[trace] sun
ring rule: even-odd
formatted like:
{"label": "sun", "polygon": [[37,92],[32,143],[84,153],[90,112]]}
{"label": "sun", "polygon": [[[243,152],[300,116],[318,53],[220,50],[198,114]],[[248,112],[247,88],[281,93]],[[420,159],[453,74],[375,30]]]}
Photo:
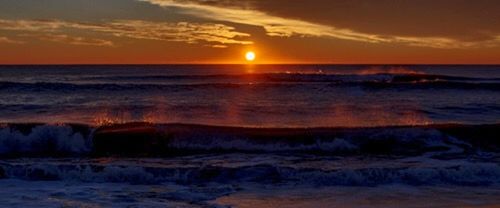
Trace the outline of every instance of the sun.
{"label": "sun", "polygon": [[245,56],[246,60],[249,61],[254,61],[256,57],[256,54],[254,52],[250,51],[248,51]]}

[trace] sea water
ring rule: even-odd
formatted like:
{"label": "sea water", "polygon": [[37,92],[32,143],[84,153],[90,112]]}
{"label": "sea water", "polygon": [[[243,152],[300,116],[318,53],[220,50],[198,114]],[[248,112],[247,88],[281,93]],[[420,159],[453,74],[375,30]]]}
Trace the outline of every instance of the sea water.
{"label": "sea water", "polygon": [[74,206],[79,207],[229,207],[330,207],[334,206],[347,207],[488,207],[500,204],[500,132],[500,66],[473,65],[244,65],[73,65],[43,66],[0,66],[0,207]]}

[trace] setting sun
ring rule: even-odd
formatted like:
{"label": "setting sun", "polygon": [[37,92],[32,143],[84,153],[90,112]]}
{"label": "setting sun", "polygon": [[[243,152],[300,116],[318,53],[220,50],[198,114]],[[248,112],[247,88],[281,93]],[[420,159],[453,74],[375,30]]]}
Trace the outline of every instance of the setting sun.
{"label": "setting sun", "polygon": [[246,53],[245,57],[247,61],[254,61],[256,57],[255,53],[251,51],[250,51]]}

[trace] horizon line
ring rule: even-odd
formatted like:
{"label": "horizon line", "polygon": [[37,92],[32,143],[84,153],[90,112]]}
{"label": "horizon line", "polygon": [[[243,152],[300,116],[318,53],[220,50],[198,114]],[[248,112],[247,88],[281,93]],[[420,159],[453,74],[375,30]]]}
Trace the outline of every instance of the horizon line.
{"label": "horizon line", "polygon": [[63,66],[80,66],[113,65],[117,66],[122,65],[152,65],[150,66],[159,65],[246,65],[250,66],[255,65],[315,65],[415,65],[443,65],[454,66],[452,65],[461,66],[471,65],[482,66],[496,66],[500,65],[500,63],[331,63],[321,62],[317,63],[311,62],[300,63],[302,62],[292,63],[189,63],[184,63],[26,63],[0,63],[0,66],[56,66],[54,65]]}

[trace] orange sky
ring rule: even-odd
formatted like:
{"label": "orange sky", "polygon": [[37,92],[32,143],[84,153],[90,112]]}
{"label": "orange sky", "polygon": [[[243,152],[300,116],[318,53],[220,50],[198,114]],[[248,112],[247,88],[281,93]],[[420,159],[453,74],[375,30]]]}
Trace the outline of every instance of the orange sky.
{"label": "orange sky", "polygon": [[251,49],[257,53],[256,63],[276,63],[403,64],[500,64],[500,2],[491,0],[423,0],[419,1],[365,0],[312,0],[308,1],[290,0],[243,0],[239,1],[223,0],[116,0],[101,1],[97,0],[46,0],[42,1],[22,0],[14,1],[0,0],[0,64],[157,64],[180,63],[245,63],[244,54]]}

